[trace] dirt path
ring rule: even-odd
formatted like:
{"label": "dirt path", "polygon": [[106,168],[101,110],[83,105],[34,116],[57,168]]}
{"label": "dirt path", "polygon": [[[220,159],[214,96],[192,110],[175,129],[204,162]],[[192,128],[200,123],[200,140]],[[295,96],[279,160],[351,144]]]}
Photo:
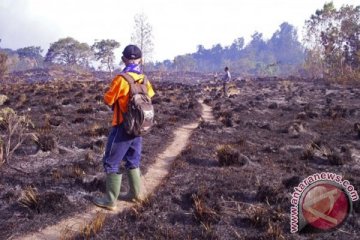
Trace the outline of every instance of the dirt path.
{"label": "dirt path", "polygon": [[212,108],[209,106],[201,102],[200,102],[202,106],[202,114],[201,118],[202,117],[204,121],[213,122],[215,122],[215,119],[212,112]]}
{"label": "dirt path", "polygon": [[[176,129],[174,133],[174,141],[165,150],[165,151],[158,155],[155,163],[151,165],[147,173],[143,177],[144,188],[145,195],[151,194],[168,173],[171,164],[186,146],[189,138],[192,132],[198,125],[199,121],[182,126]],[[112,212],[106,211],[94,206],[91,206],[82,213],[61,221],[54,225],[46,227],[38,232],[19,237],[14,239],[38,240],[42,239],[51,240],[58,240],[63,234],[76,233],[86,225],[92,222],[99,212],[111,215],[120,213],[125,209],[135,205],[132,203],[121,201],[117,201],[117,210]],[[213,118],[211,107],[200,102],[202,106],[202,118],[206,121],[214,122],[214,116]]]}

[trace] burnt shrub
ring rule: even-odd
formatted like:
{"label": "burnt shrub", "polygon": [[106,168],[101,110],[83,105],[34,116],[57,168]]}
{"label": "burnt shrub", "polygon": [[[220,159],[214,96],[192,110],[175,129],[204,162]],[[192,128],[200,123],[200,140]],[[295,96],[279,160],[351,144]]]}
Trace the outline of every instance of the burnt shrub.
{"label": "burnt shrub", "polygon": [[62,101],[62,105],[67,105],[71,104],[72,100],[71,102],[71,99],[65,99]]}
{"label": "burnt shrub", "polygon": [[72,122],[73,123],[81,123],[85,121],[85,118],[81,117],[79,117],[75,118]]}
{"label": "burnt shrub", "polygon": [[213,111],[220,111],[221,107],[221,105],[215,105],[217,106],[213,107]]}
{"label": "burnt shrub", "polygon": [[80,98],[80,99],[84,97],[84,93],[83,92],[79,92],[75,94],[75,98]]}
{"label": "burnt shrub", "polygon": [[211,104],[211,101],[213,101],[209,98],[205,98],[207,99],[204,99],[203,103],[206,104]]}
{"label": "burnt shrub", "polygon": [[313,148],[310,145],[306,147],[300,157],[301,160],[311,160],[314,156],[315,153]]}
{"label": "burnt shrub", "polygon": [[21,197],[18,201],[21,207],[25,207],[34,212],[39,214],[44,213],[48,213],[58,215],[65,212],[69,212],[73,207],[73,206],[67,197],[64,193],[48,192],[42,193],[40,194],[36,188],[31,186],[27,186],[21,193]]}
{"label": "burnt shrub", "polygon": [[283,180],[282,183],[286,188],[291,188],[297,186],[300,182],[301,180],[299,176],[293,176],[289,178]]}
{"label": "burnt shrub", "polygon": [[275,102],[273,103],[272,103],[267,107],[270,109],[277,109],[278,108],[278,104]]}
{"label": "burnt shrub", "polygon": [[275,188],[275,187],[262,184],[262,185],[259,186],[257,191],[256,198],[258,201],[268,203],[273,204],[281,202],[281,193],[279,188]]}
{"label": "burnt shrub", "polygon": [[301,112],[296,115],[296,119],[301,120],[306,120],[307,116],[306,112]]}
{"label": "burnt shrub", "polygon": [[105,105],[102,105],[97,107],[97,111],[100,111],[107,112],[111,110],[111,108],[109,108],[109,107]]}
{"label": "burnt shrub", "polygon": [[100,139],[98,140],[97,140],[91,143],[91,144],[90,148],[96,152],[98,153],[102,153],[103,152],[105,148],[105,144],[106,144],[104,140]]}
{"label": "burnt shrub", "polygon": [[95,100],[101,102],[103,101],[103,96],[99,95],[97,95],[96,97],[95,95]]}
{"label": "burnt shrub", "polygon": [[336,166],[342,165],[346,162],[344,160],[338,153],[332,152],[334,153],[329,154],[327,157],[329,161],[330,164],[333,165],[338,165]]}
{"label": "burnt shrub", "polygon": [[50,134],[42,134],[36,137],[35,141],[39,149],[46,152],[47,151],[51,151],[55,149],[56,149],[57,145],[57,141],[54,135]]}
{"label": "burnt shrub", "polygon": [[233,123],[231,119],[231,118],[226,117],[222,119],[221,118],[221,122],[227,127],[233,127]]}
{"label": "burnt shrub", "polygon": [[354,130],[357,134],[358,139],[360,139],[360,123],[355,123],[354,126]]}
{"label": "burnt shrub", "polygon": [[170,103],[171,101],[171,99],[167,97],[163,98],[162,101],[166,103]]}
{"label": "burnt shrub", "polygon": [[59,126],[61,124],[62,120],[57,118],[50,118],[49,121],[50,125],[55,126]]}
{"label": "burnt shrub", "polygon": [[223,145],[218,148],[217,151],[216,151],[219,164],[219,166],[223,167],[224,166],[238,165],[242,166],[243,165],[246,163],[246,158],[243,157],[238,150],[234,149],[232,146],[228,145]]}
{"label": "burnt shrub", "polygon": [[233,113],[231,111],[227,111],[225,112],[221,112],[219,113],[220,121],[227,127],[232,127],[233,125],[232,119]]}
{"label": "burnt shrub", "polygon": [[94,111],[94,109],[90,106],[84,106],[80,108],[77,110],[77,113],[83,114],[87,114],[95,112]]}
{"label": "burnt shrub", "polygon": [[39,207],[38,209],[40,213],[50,213],[56,215],[65,211],[70,211],[73,207],[71,203],[67,197],[64,193],[49,192],[45,192],[39,196]]}

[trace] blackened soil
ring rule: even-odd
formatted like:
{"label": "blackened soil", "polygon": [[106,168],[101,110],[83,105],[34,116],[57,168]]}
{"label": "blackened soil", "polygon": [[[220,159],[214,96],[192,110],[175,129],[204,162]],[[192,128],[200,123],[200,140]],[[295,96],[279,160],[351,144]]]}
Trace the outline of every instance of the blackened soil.
{"label": "blackened soil", "polygon": [[[110,126],[112,115],[112,110],[103,103],[102,96],[111,82],[95,79],[91,81],[58,81],[27,83],[1,84],[0,92],[9,98],[1,108],[9,107],[15,110],[18,115],[28,115],[33,124],[28,131],[37,137],[26,140],[9,161],[0,168],[0,239],[5,239],[38,230],[46,226],[55,224],[64,218],[86,210],[91,204],[87,199],[92,195],[99,195],[104,189],[104,182],[102,176],[102,155],[104,151]],[[175,128],[184,124],[195,121],[200,115],[200,106],[197,100],[196,89],[180,84],[152,82],[156,95],[153,99],[156,115],[156,125],[149,134],[144,137],[141,170],[145,174],[149,166],[155,161],[155,157],[169,145],[173,137],[173,132]],[[1,128],[1,134],[5,135],[5,129]],[[126,177],[123,185],[126,186]]]}
{"label": "blackened soil", "polygon": [[[309,175],[321,172],[331,172],[344,176],[358,191],[360,187],[360,141],[355,125],[360,119],[360,88],[317,82],[311,82],[280,80],[276,81],[233,82],[230,92],[237,94],[225,99],[221,94],[220,84],[209,84],[196,87],[202,92],[205,102],[212,107],[216,122],[212,123],[203,122],[193,133],[188,146],[175,161],[167,178],[148,201],[115,217],[108,218],[102,231],[96,235],[93,239],[278,239],[357,239],[360,232],[359,201],[353,203],[353,213],[339,229],[331,232],[317,233],[306,231],[300,234],[290,234],[290,201],[293,188]],[[220,164],[219,153],[226,146],[232,149],[233,157],[240,159],[243,164]]]}

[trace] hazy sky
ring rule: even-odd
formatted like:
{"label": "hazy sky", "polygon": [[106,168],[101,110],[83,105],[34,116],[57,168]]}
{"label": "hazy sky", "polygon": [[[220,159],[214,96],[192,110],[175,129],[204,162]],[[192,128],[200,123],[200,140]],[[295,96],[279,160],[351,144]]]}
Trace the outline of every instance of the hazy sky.
{"label": "hazy sky", "polygon": [[[114,0],[0,0],[0,29],[1,47],[15,49],[28,46],[42,46],[45,55],[50,44],[62,38],[70,36],[81,42],[93,44],[95,39],[114,39],[121,43],[118,53],[130,42],[135,13],[145,13],[153,29],[155,47],[153,56],[154,60],[172,59],[177,55],[196,51],[197,45],[201,44],[208,48],[215,44],[219,43],[223,46],[230,45],[237,37],[244,37],[247,44],[251,35],[256,31],[263,33],[265,38],[270,38],[282,22],[286,21],[296,27],[300,35],[305,21],[328,1],[324,0],[136,0],[132,1]],[[334,4],[338,8],[344,4],[360,5],[359,0],[333,0]]]}

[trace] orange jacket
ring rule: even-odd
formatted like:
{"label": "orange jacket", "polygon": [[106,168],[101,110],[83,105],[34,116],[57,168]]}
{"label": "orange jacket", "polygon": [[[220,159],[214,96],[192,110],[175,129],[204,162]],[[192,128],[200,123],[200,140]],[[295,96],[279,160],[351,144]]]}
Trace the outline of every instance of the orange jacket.
{"label": "orange jacket", "polygon": [[[112,126],[115,126],[123,122],[123,118],[122,113],[127,111],[127,106],[129,98],[130,85],[128,83],[122,76],[118,75],[112,80],[109,90],[108,89],[104,96],[104,101],[107,105],[112,106],[118,101],[121,110],[118,116],[118,108],[116,105],[113,109],[113,113]],[[131,72],[126,72],[133,77],[135,82],[139,81],[141,84],[145,76],[143,74],[139,74]],[[150,82],[147,81],[148,94],[150,98],[154,96],[155,93]]]}

